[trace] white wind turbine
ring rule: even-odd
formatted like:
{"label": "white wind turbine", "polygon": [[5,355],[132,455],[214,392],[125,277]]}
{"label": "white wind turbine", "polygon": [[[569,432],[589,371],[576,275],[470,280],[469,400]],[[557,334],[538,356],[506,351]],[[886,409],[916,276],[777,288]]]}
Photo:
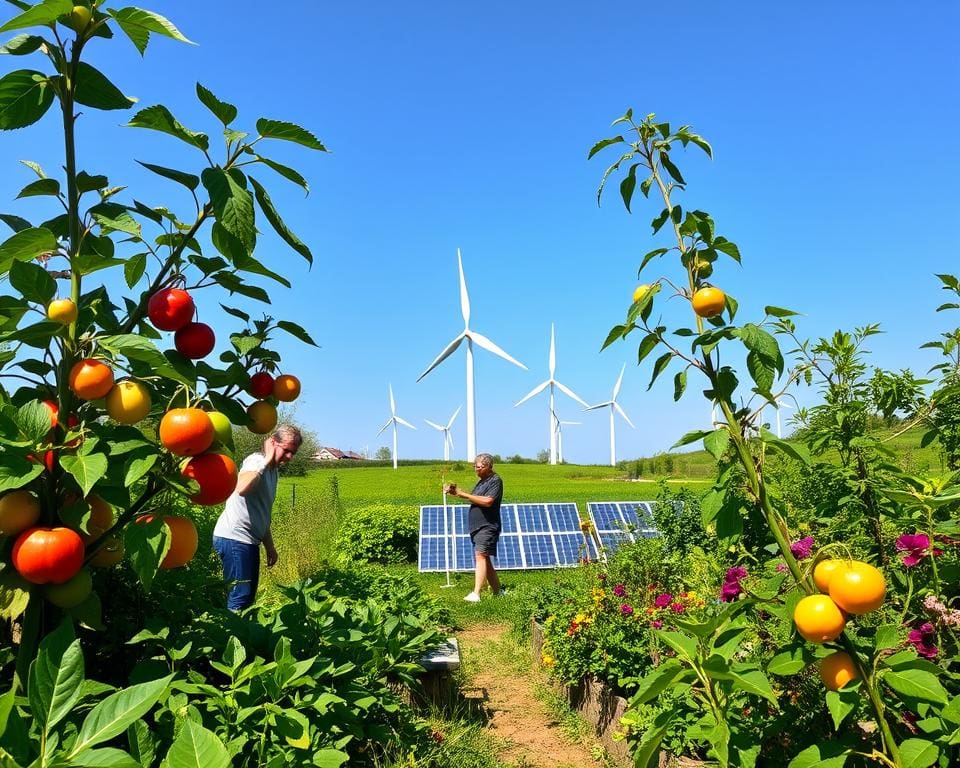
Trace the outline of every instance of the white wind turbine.
{"label": "white wind turbine", "polygon": [[443,433],[444,437],[444,461],[449,461],[450,457],[450,452],[453,447],[453,441],[451,431],[452,425],[461,410],[462,406],[458,407],[445,426],[438,424],[426,419],[423,419],[427,424]]}
{"label": "white wind turbine", "polygon": [[391,385],[388,385],[391,417],[378,432],[378,435],[385,431],[392,423],[393,429],[393,468],[397,470],[398,454],[397,424],[401,424],[415,430],[417,428],[402,418],[396,415],[395,401]]}
{"label": "white wind turbine", "polygon": [[582,422],[560,420],[558,415],[554,413],[553,414],[555,420],[557,439],[557,457],[558,463],[562,464],[564,460],[563,452],[562,427],[568,425],[580,425]]}
{"label": "white wind turbine", "polygon": [[557,455],[558,431],[557,425],[559,421],[555,415],[554,402],[555,397],[554,392],[555,387],[565,394],[578,402],[586,408],[591,407],[570,389],[555,379],[556,358],[554,325],[551,323],[551,333],[549,357],[549,378],[531,391],[515,404],[516,407],[541,392],[549,386],[550,394],[548,415],[549,419],[550,457],[549,463],[554,466],[558,461]]}
{"label": "white wind turbine", "polygon": [[458,248],[457,253],[458,260],[461,310],[465,325],[463,332],[452,341],[448,345],[418,378],[418,382],[422,379],[455,351],[466,338],[466,384],[467,460],[476,456],[476,418],[474,392],[474,378],[473,347],[474,341],[480,347],[526,370],[526,366],[514,359],[488,338],[469,329],[470,305],[464,275],[460,251]]}
{"label": "white wind turbine", "polygon": [[614,417],[615,411],[621,415],[632,428],[635,428],[627,415],[616,400],[621,386],[625,368],[625,363],[614,387],[611,400],[588,407],[587,410],[592,410],[606,407],[610,408],[610,460],[611,466],[616,466],[615,439],[615,421]]}

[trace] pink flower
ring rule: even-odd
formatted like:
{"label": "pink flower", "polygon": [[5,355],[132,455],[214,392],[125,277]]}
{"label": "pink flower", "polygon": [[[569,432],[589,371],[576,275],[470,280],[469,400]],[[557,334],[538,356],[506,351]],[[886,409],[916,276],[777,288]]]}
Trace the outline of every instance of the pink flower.
{"label": "pink flower", "polygon": [[625,616],[629,616],[633,615],[634,611],[633,607],[628,604],[622,604],[620,608],[621,612]]}
{"label": "pink flower", "polygon": [[655,629],[661,629],[663,625],[662,621],[658,619],[659,620],[653,620],[650,624],[651,627]]}
{"label": "pink flower", "polygon": [[927,658],[934,658],[938,655],[939,649],[934,643],[936,639],[936,633],[933,624],[927,622],[918,629],[910,630],[907,642],[913,645],[918,655]]}
{"label": "pink flower", "polygon": [[929,536],[925,534],[904,534],[896,539],[896,549],[901,552],[905,552],[901,562],[907,567],[913,567],[919,564],[927,555],[937,557],[943,554],[943,550],[936,547],[931,548],[931,542]]}
{"label": "pink flower", "polygon": [[788,570],[787,564],[783,562],[778,562],[775,569],[777,573],[782,573]]}
{"label": "pink flower", "polygon": [[725,575],[725,581],[729,582],[734,581],[739,581],[747,577],[748,574],[745,568],[740,566],[736,566],[728,569]]}
{"label": "pink flower", "polygon": [[671,610],[675,613],[684,613],[685,609],[684,604],[680,602],[674,602],[671,606]]}
{"label": "pink flower", "polygon": [[790,544],[790,548],[791,552],[797,559],[802,560],[810,557],[812,549],[814,545],[814,538],[810,535]]}
{"label": "pink flower", "polygon": [[613,594],[618,597],[622,597],[626,595],[625,586],[621,583],[617,583],[613,588]]}
{"label": "pink flower", "polygon": [[654,606],[657,608],[663,608],[669,605],[673,600],[673,596],[669,593],[662,593],[656,597],[654,601]]}
{"label": "pink flower", "polygon": [[731,602],[737,598],[743,591],[740,583],[742,579],[746,578],[748,574],[745,568],[739,566],[728,569],[725,575],[725,579],[721,591],[720,600],[723,602]]}

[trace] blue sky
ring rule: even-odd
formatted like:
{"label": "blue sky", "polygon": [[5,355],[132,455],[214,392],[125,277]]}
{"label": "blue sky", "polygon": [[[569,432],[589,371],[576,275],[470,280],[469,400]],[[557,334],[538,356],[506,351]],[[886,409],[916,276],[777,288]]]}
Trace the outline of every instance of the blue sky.
{"label": "blue sky", "polygon": [[[676,158],[690,184],[679,202],[711,212],[720,232],[740,245],[744,265],[723,261],[711,280],[741,301],[740,320],[759,319],[766,303],[796,309],[801,336],[814,337],[877,322],[886,332],[870,344],[874,364],[923,372],[937,359],[919,346],[960,321],[934,309],[945,298],[934,273],[957,272],[960,157],[955,138],[960,122],[960,63],[942,32],[960,26],[960,7],[951,3],[678,4],[640,9],[612,3],[371,3],[337,7],[302,2],[240,3],[158,2],[146,5],[174,21],[196,47],[154,38],[143,61],[126,40],[93,46],[89,59],[143,106],[164,103],[187,127],[216,134],[216,123],[193,96],[197,80],[240,109],[239,127],[250,127],[259,116],[295,121],[316,133],[332,151],[326,155],[277,142],[269,155],[298,168],[311,182],[310,196],[266,170],[259,173],[287,221],[317,256],[312,270],[278,241],[264,222],[257,257],[292,279],[292,291],[270,285],[272,308],[237,298],[226,303],[300,322],[322,347],[314,350],[283,339],[284,368],[304,381],[296,416],[328,445],[371,453],[391,439],[376,432],[389,416],[387,385],[392,382],[399,414],[419,427],[400,433],[400,458],[439,456],[443,438],[422,420],[444,422],[464,400],[464,356],[460,351],[418,384],[415,379],[461,328],[455,250],[461,248],[472,305],[471,325],[528,366],[525,372],[481,351],[476,356],[478,448],[497,454],[532,456],[548,445],[546,394],[514,409],[513,404],[546,377],[550,324],[556,323],[559,379],[590,403],[608,399],[622,364],[628,363],[620,401],[638,429],[617,423],[618,458],[653,454],[707,421],[709,408],[696,385],[675,405],[668,376],[648,392],[649,362],[637,369],[634,340],[598,352],[608,330],[625,316],[642,253],[667,242],[648,228],[660,206],[638,199],[630,216],[612,188],[599,209],[594,195],[608,156],[586,161],[588,149],[629,106],[675,124],[688,123],[714,145],[714,161],[690,150]],[[188,197],[135,165],[133,158],[199,172],[202,158],[166,136],[120,127],[127,115],[117,112],[86,115],[79,133],[81,167],[108,174],[140,199],[190,212]],[[38,127],[0,135],[2,210],[40,218],[35,202],[12,201],[32,174],[15,160],[36,159],[52,174],[61,163],[53,112]],[[564,453],[573,463],[608,461],[608,418],[558,396],[560,417],[583,423],[564,432]],[[201,317],[226,335],[234,327],[209,290],[199,297]],[[671,328],[688,319],[678,299],[658,306]],[[674,262],[648,266],[643,281],[678,273]],[[455,455],[464,455],[465,427],[462,413],[454,425]],[[37,63],[0,58],[2,72]],[[813,392],[801,390],[800,402],[814,402]]]}

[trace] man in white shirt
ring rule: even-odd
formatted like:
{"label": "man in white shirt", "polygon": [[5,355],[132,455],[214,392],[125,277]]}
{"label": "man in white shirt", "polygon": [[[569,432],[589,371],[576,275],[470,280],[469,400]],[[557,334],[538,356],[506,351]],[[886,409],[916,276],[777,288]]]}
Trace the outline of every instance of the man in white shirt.
{"label": "man in white shirt", "polygon": [[270,437],[264,442],[263,451],[246,457],[240,469],[237,486],[234,492],[228,499],[214,529],[213,544],[223,563],[225,581],[229,586],[227,606],[230,610],[238,611],[248,607],[253,603],[257,591],[260,563],[260,543],[264,547],[268,568],[276,564],[278,556],[270,531],[271,515],[278,482],[278,466],[291,460],[301,445],[302,437],[298,429],[287,423],[278,426]]}

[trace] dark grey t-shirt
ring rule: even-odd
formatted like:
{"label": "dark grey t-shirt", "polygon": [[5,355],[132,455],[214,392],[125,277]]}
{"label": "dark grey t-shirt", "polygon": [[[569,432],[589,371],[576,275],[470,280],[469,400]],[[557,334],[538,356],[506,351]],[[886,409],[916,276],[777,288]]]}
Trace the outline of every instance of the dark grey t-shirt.
{"label": "dark grey t-shirt", "polygon": [[503,492],[503,484],[501,479],[495,472],[478,482],[471,492],[474,495],[491,497],[495,500],[490,507],[484,507],[472,503],[469,512],[469,524],[471,533],[485,526],[494,526],[499,530],[501,526],[501,518],[500,511]]}

